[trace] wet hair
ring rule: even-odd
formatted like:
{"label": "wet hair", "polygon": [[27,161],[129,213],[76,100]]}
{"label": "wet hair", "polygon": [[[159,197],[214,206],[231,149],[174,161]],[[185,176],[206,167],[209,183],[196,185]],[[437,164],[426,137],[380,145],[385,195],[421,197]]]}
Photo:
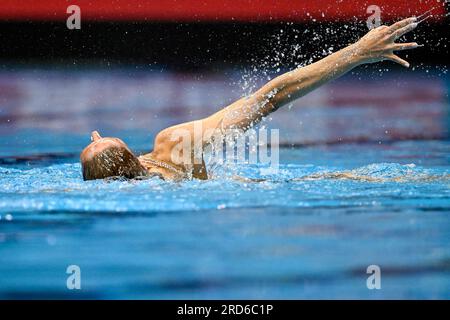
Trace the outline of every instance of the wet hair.
{"label": "wet hair", "polygon": [[86,161],[82,161],[82,172],[84,180],[89,180],[102,179],[110,177],[122,177],[130,179],[146,175],[147,173],[145,169],[141,164],[138,159],[130,150],[125,147],[113,145],[108,147],[94,155],[93,157]]}

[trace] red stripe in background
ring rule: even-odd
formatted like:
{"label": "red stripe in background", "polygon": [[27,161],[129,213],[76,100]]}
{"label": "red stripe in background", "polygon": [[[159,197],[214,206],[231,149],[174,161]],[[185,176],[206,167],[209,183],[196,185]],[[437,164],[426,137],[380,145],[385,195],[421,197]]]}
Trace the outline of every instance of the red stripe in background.
{"label": "red stripe in background", "polygon": [[420,14],[435,6],[435,21],[441,20],[445,12],[442,1],[436,0],[280,0],[139,0],[75,0],[71,1],[59,0],[0,0],[0,20],[65,20],[68,16],[66,9],[70,4],[78,5],[81,9],[82,20],[101,20],[105,21],[118,20],[163,21],[175,20],[182,21],[291,21],[309,22],[313,19],[323,21],[344,21],[356,18],[361,19],[370,16],[366,13],[366,9],[369,5],[376,4],[381,8],[382,20],[387,21]]}

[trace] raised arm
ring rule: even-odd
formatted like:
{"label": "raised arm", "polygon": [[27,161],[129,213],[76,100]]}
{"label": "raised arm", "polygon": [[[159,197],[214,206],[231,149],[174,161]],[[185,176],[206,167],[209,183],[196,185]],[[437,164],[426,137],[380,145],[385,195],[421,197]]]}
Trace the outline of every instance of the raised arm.
{"label": "raised arm", "polygon": [[269,82],[249,97],[243,98],[209,117],[203,120],[204,128],[213,128],[220,125],[223,129],[234,128],[246,130],[258,123],[261,119],[282,106],[299,98],[333,79],[337,78],[361,64],[370,63],[386,60],[390,60],[409,68],[409,63],[394,54],[394,51],[418,48],[418,43],[394,43],[397,39],[417,26],[417,19],[413,17],[398,22],[389,27],[381,26],[369,32],[357,42],[312,64],[289,72],[279,76]]}
{"label": "raised arm", "polygon": [[386,60],[390,60],[409,68],[409,63],[394,54],[394,51],[418,48],[418,43],[394,43],[398,38],[417,27],[417,19],[413,17],[398,22],[389,27],[382,26],[372,30],[355,43],[312,64],[289,72],[279,76],[269,82],[250,96],[242,98],[227,107],[204,119],[186,123],[165,129],[158,134],[155,140],[154,155],[170,162],[170,155],[176,146],[186,137],[196,154],[201,155],[204,148],[211,140],[212,134],[216,139],[218,130],[224,134],[225,130],[232,129],[246,130],[258,123],[261,119],[282,106],[306,94],[324,84],[346,73],[358,65]]}

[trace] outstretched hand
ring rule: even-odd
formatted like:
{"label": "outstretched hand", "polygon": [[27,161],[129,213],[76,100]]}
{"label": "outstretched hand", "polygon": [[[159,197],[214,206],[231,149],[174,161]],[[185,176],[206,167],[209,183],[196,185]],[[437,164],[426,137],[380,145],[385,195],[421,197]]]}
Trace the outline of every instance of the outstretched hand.
{"label": "outstretched hand", "polygon": [[405,60],[396,55],[394,52],[399,51],[418,48],[422,46],[415,42],[407,43],[396,43],[395,41],[407,33],[415,29],[418,24],[416,17],[411,17],[400,21],[390,26],[381,26],[372,30],[354,44],[355,52],[359,57],[363,63],[371,63],[386,60],[390,60],[399,64],[405,67],[409,67],[410,64]]}

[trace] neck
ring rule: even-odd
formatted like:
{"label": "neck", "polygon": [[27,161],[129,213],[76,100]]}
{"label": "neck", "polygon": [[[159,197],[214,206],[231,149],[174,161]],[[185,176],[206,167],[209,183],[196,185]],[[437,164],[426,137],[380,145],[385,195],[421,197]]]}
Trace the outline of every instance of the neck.
{"label": "neck", "polygon": [[186,173],[181,169],[170,163],[160,160],[153,158],[151,154],[147,154],[139,157],[138,158],[141,164],[146,168],[148,172],[160,174],[165,178],[170,179],[176,179],[185,177]]}

